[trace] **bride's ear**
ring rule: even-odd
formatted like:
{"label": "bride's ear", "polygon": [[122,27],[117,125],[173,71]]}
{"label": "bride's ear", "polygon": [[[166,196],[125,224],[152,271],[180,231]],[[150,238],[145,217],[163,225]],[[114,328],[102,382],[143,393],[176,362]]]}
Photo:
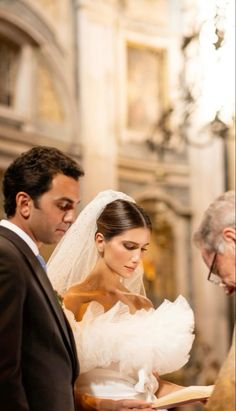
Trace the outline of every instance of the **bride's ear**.
{"label": "bride's ear", "polygon": [[102,233],[98,232],[97,232],[95,236],[95,241],[97,249],[100,255],[101,254],[104,252],[104,237]]}

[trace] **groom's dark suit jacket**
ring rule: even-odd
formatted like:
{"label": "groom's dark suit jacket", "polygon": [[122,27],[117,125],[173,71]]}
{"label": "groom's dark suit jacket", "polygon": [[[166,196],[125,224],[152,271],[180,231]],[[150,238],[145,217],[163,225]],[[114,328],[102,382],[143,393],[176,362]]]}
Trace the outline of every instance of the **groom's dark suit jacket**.
{"label": "groom's dark suit jacket", "polygon": [[4,411],[75,411],[73,387],[78,371],[77,356],[73,336],[47,276],[34,254],[28,246],[18,235],[4,227],[0,227],[0,408]]}

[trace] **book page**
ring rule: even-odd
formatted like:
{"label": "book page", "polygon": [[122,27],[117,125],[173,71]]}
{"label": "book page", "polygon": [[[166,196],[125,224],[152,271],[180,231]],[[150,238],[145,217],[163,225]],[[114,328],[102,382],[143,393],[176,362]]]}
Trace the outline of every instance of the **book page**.
{"label": "book page", "polygon": [[152,403],[152,408],[156,409],[161,408],[171,408],[175,406],[182,405],[187,403],[194,402],[200,400],[208,399],[213,391],[214,385],[209,385],[211,386],[189,386],[161,397]]}

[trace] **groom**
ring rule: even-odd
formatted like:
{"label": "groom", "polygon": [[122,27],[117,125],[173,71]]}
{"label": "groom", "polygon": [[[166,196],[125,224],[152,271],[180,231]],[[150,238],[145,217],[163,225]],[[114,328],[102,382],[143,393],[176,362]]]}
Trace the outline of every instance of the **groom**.
{"label": "groom", "polygon": [[0,222],[0,408],[5,411],[75,411],[73,384],[78,374],[78,366],[74,340],[45,271],[40,262],[39,249],[42,243],[51,244],[59,241],[74,220],[79,196],[79,179],[84,173],[76,162],[55,148],[45,147],[35,147],[17,158],[6,170],[3,182],[4,204],[6,218]]}
{"label": "groom", "polygon": [[[75,411],[74,383],[78,374],[78,366],[76,350],[72,333],[47,276],[39,251],[41,244],[52,244],[59,241],[75,219],[76,208],[80,195],[79,179],[84,173],[76,162],[56,148],[38,146],[20,155],[6,170],[3,182],[4,204],[6,218],[0,222],[0,408],[5,411]],[[90,406],[89,410],[110,410],[125,411],[137,409],[151,411],[149,405],[142,401],[126,400],[115,401],[109,400],[98,401]]]}

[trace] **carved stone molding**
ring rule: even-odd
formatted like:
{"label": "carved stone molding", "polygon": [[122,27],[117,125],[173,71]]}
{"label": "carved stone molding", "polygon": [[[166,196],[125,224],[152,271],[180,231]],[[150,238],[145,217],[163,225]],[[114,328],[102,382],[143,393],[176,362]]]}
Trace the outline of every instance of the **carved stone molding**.
{"label": "carved stone molding", "polygon": [[[25,0],[14,1],[0,0],[0,34],[19,45],[21,50],[21,56],[17,81],[16,84],[16,96],[14,104],[9,110],[5,110],[3,105],[0,109],[1,123],[10,128],[18,127],[18,122],[25,133],[30,132],[36,135],[42,135],[46,138],[55,138],[55,144],[61,140],[72,142],[78,140],[78,122],[75,79],[72,72],[68,68],[68,50],[61,45],[55,29],[32,2]],[[48,74],[48,78],[43,89],[37,78],[39,58]],[[46,93],[48,93],[54,106],[49,113],[44,112],[49,110]],[[40,87],[41,95],[37,96],[35,85]],[[42,100],[38,103],[39,96]],[[40,107],[40,116],[36,117],[39,113]]]}
{"label": "carved stone molding", "polygon": [[34,133],[25,132],[19,129],[14,129],[1,125],[0,128],[0,168],[2,169],[6,168],[13,159],[22,152],[27,150],[36,145],[54,146],[73,157],[77,160],[81,160],[81,146],[75,143],[73,145],[69,142],[64,142],[60,141]]}

